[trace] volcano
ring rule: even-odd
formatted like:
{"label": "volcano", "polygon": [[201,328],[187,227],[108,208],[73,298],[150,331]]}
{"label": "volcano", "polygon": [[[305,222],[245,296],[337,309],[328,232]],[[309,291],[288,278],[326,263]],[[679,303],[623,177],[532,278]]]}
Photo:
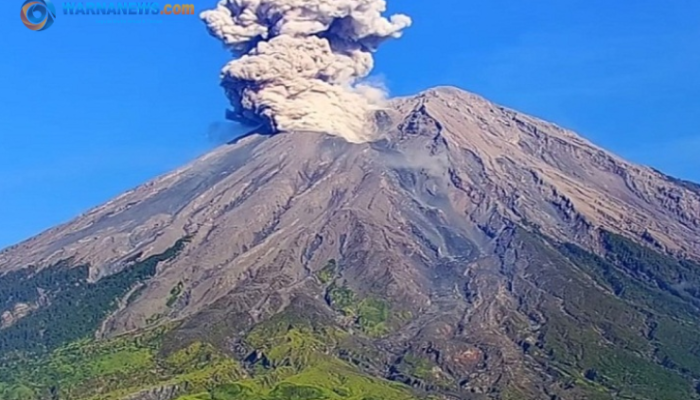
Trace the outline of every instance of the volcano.
{"label": "volcano", "polygon": [[359,399],[700,399],[700,185],[671,177],[651,168],[632,164],[555,125],[500,106],[456,88],[442,87],[397,100],[374,116],[382,134],[374,142],[354,143],[315,131],[246,136],[61,225],[0,252],[0,397],[11,399]]}

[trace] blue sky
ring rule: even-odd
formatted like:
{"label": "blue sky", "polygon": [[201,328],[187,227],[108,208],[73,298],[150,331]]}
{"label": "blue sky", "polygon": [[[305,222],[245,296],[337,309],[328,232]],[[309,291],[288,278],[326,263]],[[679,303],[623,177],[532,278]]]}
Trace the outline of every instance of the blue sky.
{"label": "blue sky", "polygon": [[[0,184],[0,249],[62,222],[210,149],[215,144],[207,137],[212,125],[221,122],[227,105],[217,77],[229,54],[208,34],[196,16],[158,17],[151,23],[107,24],[94,17],[61,17],[61,1],[55,1],[59,14],[56,23],[46,32],[32,32],[23,26],[18,15],[23,0],[3,0],[0,4]],[[377,55],[376,74],[383,78],[394,95],[407,95],[442,83],[459,86],[507,106],[556,122],[635,162],[651,165],[675,176],[700,181],[700,4],[697,0],[652,1],[554,0],[527,2],[519,0],[390,0],[390,11],[410,13],[415,23],[401,40],[387,44]],[[194,1],[198,11],[214,5],[215,1]]]}

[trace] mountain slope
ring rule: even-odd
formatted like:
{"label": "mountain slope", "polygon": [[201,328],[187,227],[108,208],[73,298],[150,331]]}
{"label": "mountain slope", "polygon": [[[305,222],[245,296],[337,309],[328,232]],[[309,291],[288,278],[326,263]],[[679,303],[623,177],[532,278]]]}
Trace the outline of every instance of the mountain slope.
{"label": "mountain slope", "polygon": [[[155,344],[139,348],[160,372],[142,380],[164,392],[167,399],[200,391],[211,398],[218,385],[246,381],[255,398],[275,396],[287,386],[321,380],[325,365],[340,376],[358,374],[401,382],[373,381],[389,398],[429,394],[462,398],[563,399],[595,398],[686,399],[699,397],[694,387],[700,377],[700,341],[693,335],[700,318],[700,221],[700,193],[694,185],[624,161],[556,126],[495,105],[454,88],[437,88],[410,98],[396,99],[391,108],[376,114],[384,138],[373,143],[353,144],[319,133],[293,132],[267,137],[254,135],[219,149],[182,168],[131,191],[65,224],[0,253],[0,292],[6,293],[1,312],[0,347],[14,358],[12,370],[0,370],[0,380],[23,385],[30,379],[13,372],[32,368],[21,354],[51,354],[95,331],[109,350],[120,334],[159,328]],[[213,346],[202,356],[234,363],[223,376],[218,369],[199,381],[166,361],[190,347]],[[72,398],[89,394],[89,381],[56,385],[59,392]],[[140,385],[122,387],[96,374],[100,385],[118,398]],[[311,397],[334,398],[331,388],[340,384],[327,384]],[[52,384],[40,380],[33,394]],[[349,397],[366,395],[349,388]]]}

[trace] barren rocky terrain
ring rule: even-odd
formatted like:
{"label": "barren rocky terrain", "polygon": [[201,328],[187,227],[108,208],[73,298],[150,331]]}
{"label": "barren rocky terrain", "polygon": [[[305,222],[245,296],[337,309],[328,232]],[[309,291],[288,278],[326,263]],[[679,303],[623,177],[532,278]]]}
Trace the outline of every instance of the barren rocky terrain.
{"label": "barren rocky terrain", "polygon": [[[247,136],[133,190],[64,224],[1,252],[0,351],[6,354],[52,354],[89,335],[95,352],[118,353],[114,346],[145,334],[159,372],[129,386],[105,372],[81,381],[53,384],[57,398],[219,398],[273,398],[283,384],[316,385],[313,398],[372,398],[352,386],[346,397],[331,390],[318,366],[332,363],[333,376],[364,376],[390,399],[429,396],[472,399],[700,399],[700,340],[696,336],[700,315],[700,187],[626,161],[557,126],[499,106],[459,89],[444,87],[397,100],[375,116],[382,134],[372,143],[353,144],[316,131]],[[209,365],[227,366],[205,377],[187,375],[207,369],[198,364],[173,367],[164,360],[202,352]],[[24,384],[36,395],[52,390],[10,371],[0,370],[9,390]],[[87,322],[80,332],[54,325],[61,312]],[[237,385],[233,397],[214,396],[221,384]],[[15,371],[28,367],[22,357],[8,359]]]}

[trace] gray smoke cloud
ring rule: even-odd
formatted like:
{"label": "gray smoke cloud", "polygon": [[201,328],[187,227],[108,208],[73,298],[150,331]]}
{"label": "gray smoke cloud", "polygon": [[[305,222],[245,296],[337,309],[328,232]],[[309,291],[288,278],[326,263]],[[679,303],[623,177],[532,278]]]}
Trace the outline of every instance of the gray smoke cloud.
{"label": "gray smoke cloud", "polygon": [[292,131],[318,131],[341,136],[351,142],[363,142],[371,139],[374,130],[368,114],[382,107],[386,92],[381,86],[364,81],[374,67],[373,53],[387,39],[400,37],[403,29],[411,25],[411,19],[404,15],[395,15],[385,19],[386,4],[385,0],[221,0],[214,9],[202,12],[200,16],[211,34],[222,41],[235,57],[222,70],[222,84],[234,109],[227,115],[230,119],[251,125],[264,126],[275,132]]}

